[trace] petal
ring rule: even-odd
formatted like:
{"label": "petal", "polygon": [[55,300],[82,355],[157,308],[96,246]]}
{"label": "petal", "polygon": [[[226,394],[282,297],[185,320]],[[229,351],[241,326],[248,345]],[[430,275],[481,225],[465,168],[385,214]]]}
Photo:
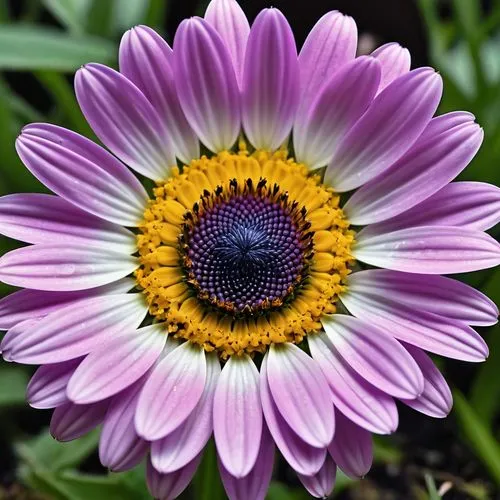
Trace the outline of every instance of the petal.
{"label": "petal", "polygon": [[320,92],[323,85],[330,80],[334,73],[347,63],[355,58],[357,45],[357,30],[355,22],[351,17],[344,15],[337,11],[330,11],[319,19],[308,35],[298,57],[300,70],[301,98],[300,108],[302,112],[306,112],[312,102]]}
{"label": "petal", "polygon": [[440,276],[411,274],[387,270],[368,270],[351,274],[348,278],[348,294],[372,296],[376,300],[383,298],[382,302],[403,303],[418,311],[430,312],[472,325],[483,326],[490,326],[496,323],[498,318],[498,309],[494,302],[479,291],[466,284],[456,280]]}
{"label": "petal", "polygon": [[392,398],[367,382],[353,370],[338,352],[325,334],[322,333],[308,336],[308,343],[312,357],[319,365],[329,384],[334,405],[339,410],[351,420],[370,431],[380,434],[389,434],[395,431],[398,425],[398,415],[396,405]]}
{"label": "petal", "polygon": [[437,133],[430,136],[424,132],[411,149],[390,168],[379,177],[360,188],[346,203],[345,212],[351,224],[364,225],[375,223],[391,218],[417,205],[453,180],[468,164],[476,154],[483,140],[483,131],[474,121],[474,117],[464,113],[465,117],[462,122],[447,120],[447,115],[434,118],[428,127],[435,128],[433,122],[438,121],[451,122],[449,126]]}
{"label": "petal", "polygon": [[371,467],[373,459],[373,448],[371,434],[366,430],[358,426],[341,414],[336,413],[338,428],[334,439],[329,447],[329,451],[337,465],[345,474],[352,478],[362,478],[367,474]]}
{"label": "petal", "polygon": [[306,476],[298,474],[299,479],[303,485],[312,496],[316,498],[326,498],[330,496],[334,488],[336,476],[336,465],[330,456],[327,456],[323,465],[316,475],[310,476]]}
{"label": "petal", "polygon": [[353,290],[342,295],[342,301],[350,313],[376,326],[396,338],[438,354],[460,360],[475,362],[483,361],[488,355],[488,348],[485,342],[473,329],[461,322],[422,310],[416,310],[413,305],[409,306],[384,297],[377,292],[377,295]]}
{"label": "petal", "polygon": [[119,62],[120,72],[124,75],[140,89],[153,106],[165,125],[176,155],[187,164],[200,156],[199,143],[198,138],[187,122],[179,102],[175,86],[175,81],[173,67],[173,54],[172,50],[159,34],[147,26],[136,26],[125,33],[122,38],[119,51]]}
{"label": "petal", "polygon": [[239,5],[236,0],[211,0],[205,13],[205,20],[215,28],[221,37],[229,51],[236,74],[237,80],[241,85],[243,70],[243,66],[247,43],[250,30],[248,19]]}
{"label": "petal", "polygon": [[189,416],[196,406],[203,392],[206,378],[206,363],[204,349],[197,345],[186,342],[169,353],[154,369],[148,379],[141,393],[135,418],[135,423],[138,434],[145,439],[149,441],[160,439],[177,429]]}
{"label": "petal", "polygon": [[354,317],[338,314],[323,317],[322,323],[328,337],[336,349],[346,362],[364,378],[376,387],[392,396],[404,398],[415,398],[422,392],[424,383],[422,374],[417,364],[400,343],[390,336],[370,323]]}
{"label": "petal", "polygon": [[149,443],[141,439],[135,431],[134,418],[139,395],[145,380],[145,376],[112,399],[104,420],[99,443],[99,457],[102,465],[115,472],[127,470],[137,465],[143,458],[149,449]]}
{"label": "petal", "polygon": [[79,366],[68,385],[67,393],[70,400],[77,404],[89,404],[105,399],[118,393],[133,383],[146,373],[159,357],[165,345],[167,336],[166,327],[160,323],[139,329],[127,328],[117,336],[107,341],[98,349],[92,351]]}
{"label": "petal", "polygon": [[236,140],[240,129],[240,100],[237,82],[229,51],[215,29],[203,19],[195,17],[183,21],[178,27],[174,41],[174,67],[179,100],[189,123],[202,142],[212,151],[219,151],[232,148]]}
{"label": "petal", "polygon": [[390,232],[409,227],[422,226],[455,226],[484,231],[496,225],[500,220],[500,188],[490,184],[478,182],[454,182],[445,186],[439,191],[425,200],[397,216],[381,223],[375,227],[382,232]]}
{"label": "petal", "polygon": [[439,418],[443,418],[447,416],[451,410],[453,402],[451,390],[439,370],[428,356],[420,348],[404,344],[406,348],[418,364],[424,376],[424,391],[418,398],[411,400],[402,400],[405,404],[418,411],[432,417]]}
{"label": "petal", "polygon": [[349,191],[366,183],[385,171],[409,149],[427,126],[438,106],[442,91],[442,81],[440,76],[430,68],[419,68],[397,79],[378,95],[368,110],[343,138],[325,173],[325,182],[340,192]]}
{"label": "petal", "polygon": [[20,287],[51,291],[66,291],[81,290],[109,284],[126,276],[135,270],[139,266],[136,257],[125,255],[121,253],[103,248],[95,248],[79,245],[55,244],[48,243],[19,248],[4,254],[0,260],[0,280],[8,284]]}
{"label": "petal", "polygon": [[293,344],[286,343],[281,345],[273,344],[269,350],[267,370],[269,386],[275,403],[282,415],[290,426],[299,437],[310,445],[320,448],[327,446],[333,437],[334,429],[334,418],[332,402],[328,385],[317,363],[303,351]]}
{"label": "petal", "polygon": [[326,448],[318,448],[310,446],[299,438],[287,423],[279,411],[273,399],[269,386],[267,370],[268,358],[266,355],[262,361],[260,379],[260,393],[263,411],[266,423],[277,446],[284,458],[293,469],[299,473],[306,475],[314,475],[319,471],[325,460],[326,452]]}
{"label": "petal", "polygon": [[62,442],[74,440],[84,435],[97,426],[102,422],[106,413],[109,403],[108,401],[101,401],[101,402],[89,405],[76,405],[72,403],[67,403],[56,408],[53,413],[50,424],[50,432],[55,439]]}
{"label": "petal", "polygon": [[170,168],[176,164],[175,156],[165,123],[145,96],[133,83],[120,73],[104,65],[92,63],[84,66],[75,74],[75,90],[78,102],[85,117],[100,140],[119,158],[136,171],[154,180],[163,180],[168,176]]}
{"label": "petal", "polygon": [[136,235],[124,228],[88,214],[62,198],[44,194],[14,194],[0,197],[0,232],[8,237],[32,244],[43,243],[58,243],[84,245],[110,249],[117,252],[128,254],[137,252]]}
{"label": "petal", "polygon": [[240,356],[232,356],[224,366],[215,392],[214,403],[214,434],[218,455],[223,465],[230,474],[238,478],[243,477],[250,473],[256,462],[260,445],[263,423],[262,410],[259,392],[259,374],[255,365],[247,354]]}
{"label": "petal", "polygon": [[148,488],[153,497],[162,500],[167,500],[177,498],[185,489],[191,481],[201,460],[202,455],[201,453],[183,468],[168,474],[161,474],[152,466],[149,460],[147,464],[147,472],[146,476]]}
{"label": "petal", "polygon": [[433,274],[448,274],[469,272],[494,267],[500,264],[500,245],[489,235],[480,231],[459,227],[426,226],[404,229],[384,234],[372,225],[358,233],[356,244],[352,253],[355,258],[365,263],[384,268],[412,273]]}
{"label": "petal", "polygon": [[163,473],[169,473],[184,467],[200,453],[209,439],[213,429],[213,402],[215,390],[221,370],[218,356],[214,353],[206,355],[207,371],[205,386],[203,393],[196,407],[185,421],[174,431],[162,439],[151,443],[151,461],[156,470]]}
{"label": "petal", "polygon": [[126,326],[130,328],[139,325],[147,314],[147,307],[141,294],[110,295],[89,298],[78,303],[78,308],[71,305],[65,307],[47,316],[36,324],[36,328],[30,329],[17,339],[11,350],[12,359],[19,363],[30,364],[39,364],[56,363],[77,358],[99,347],[106,339],[120,331]]}
{"label": "petal", "polygon": [[29,335],[32,330],[37,327],[40,322],[40,319],[28,319],[15,324],[4,336],[0,345],[0,350],[5,361],[10,362],[15,361],[12,357],[12,351],[20,341],[28,335]]}
{"label": "petal", "polygon": [[381,63],[382,69],[382,76],[378,91],[380,92],[397,78],[409,72],[411,64],[411,59],[410,52],[405,48],[394,42],[382,45],[372,52],[371,56],[377,59]]}
{"label": "petal", "polygon": [[253,23],[248,41],[244,67],[242,98],[242,120],[246,135],[255,148],[272,150],[276,149],[283,143],[290,133],[299,101],[300,93],[300,76],[295,43],[292,31],[285,17],[277,8],[262,10]]}
{"label": "petal", "polygon": [[66,129],[48,124],[32,124],[23,128],[22,133],[16,141],[16,149],[22,161],[36,178],[54,192],[71,203],[84,210],[111,222],[126,226],[137,226],[142,220],[147,203],[148,196],[143,186],[126,167],[104,149],[82,136]]}
{"label": "petal", "polygon": [[54,408],[69,402],[66,393],[67,383],[82,360],[81,357],[76,359],[60,363],[43,365],[39,367],[31,379],[27,387],[26,396],[28,402],[33,408],[42,409]]}
{"label": "petal", "polygon": [[12,293],[0,300],[0,330],[8,330],[18,323],[27,319],[35,319],[44,317],[66,305],[75,304],[87,298],[108,294],[117,294],[126,293],[135,286],[134,281],[128,277],[110,284],[86,290],[67,292],[51,292],[28,289],[25,289]]}
{"label": "petal", "polygon": [[345,64],[323,88],[318,97],[312,101],[307,113],[298,114],[294,127],[293,134],[295,156],[298,161],[306,163],[311,170],[325,165],[329,163],[339,142],[348,131],[367,109],[376,93],[380,76],[380,65],[375,59],[368,57],[360,57],[352,62]]}
{"label": "petal", "polygon": [[220,474],[225,490],[230,500],[264,500],[266,496],[272,476],[274,460],[275,450],[274,442],[266,426],[264,424],[260,442],[260,446],[258,456],[254,466],[250,472],[244,477],[240,478],[235,477],[229,473],[220,460],[218,461]]}

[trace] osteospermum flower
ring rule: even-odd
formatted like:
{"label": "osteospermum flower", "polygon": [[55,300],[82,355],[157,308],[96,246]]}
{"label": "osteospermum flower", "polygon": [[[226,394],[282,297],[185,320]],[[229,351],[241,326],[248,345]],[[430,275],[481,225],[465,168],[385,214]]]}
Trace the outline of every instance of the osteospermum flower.
{"label": "osteospermum flower", "polygon": [[[488,347],[471,326],[493,325],[497,320],[497,307],[484,295],[461,282],[439,276],[493,267],[500,262],[500,246],[484,231],[500,220],[500,190],[484,183],[449,182],[466,167],[480,146],[484,134],[469,113],[455,112],[433,118],[443,90],[440,76],[428,67],[410,71],[410,53],[395,43],[382,46],[369,56],[355,57],[357,36],[353,19],[332,11],[317,21],[298,56],[292,32],[279,9],[262,10],[251,27],[235,0],[213,0],[204,17],[182,21],[171,48],[155,31],[141,25],[124,34],[119,53],[120,72],[94,63],[78,70],[75,83],[78,102],[92,129],[111,153],[78,134],[50,124],[25,126],[16,147],[27,168],[56,195],[14,194],[0,200],[0,231],[30,245],[5,254],[0,261],[0,279],[23,289],[0,301],[0,327],[8,330],[1,347],[6,360],[41,365],[28,386],[28,400],[34,408],[54,408],[50,432],[61,441],[75,439],[102,422],[99,451],[102,464],[117,472],[131,468],[148,455],[148,486],[155,497],[174,498],[189,484],[207,440],[214,434],[222,480],[230,499],[263,499],[271,477],[276,446],[311,494],[322,498],[332,490],[337,466],[352,478],[366,475],[372,460],[371,433],[388,434],[398,427],[396,400],[432,417],[445,417],[452,404],[449,387],[425,351],[467,361],[483,361]],[[127,167],[157,183],[151,196]]]}

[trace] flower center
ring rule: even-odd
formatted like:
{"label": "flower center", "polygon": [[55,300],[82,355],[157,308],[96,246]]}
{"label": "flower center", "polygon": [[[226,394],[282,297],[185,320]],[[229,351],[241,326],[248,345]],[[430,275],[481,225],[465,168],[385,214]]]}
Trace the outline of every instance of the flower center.
{"label": "flower center", "polygon": [[172,176],[154,190],[155,199],[151,200],[137,239],[141,265],[136,274],[138,286],[143,290],[149,304],[149,313],[158,321],[163,321],[168,332],[176,337],[200,344],[208,351],[217,350],[222,358],[243,353],[264,352],[271,343],[301,342],[304,336],[321,329],[320,316],[335,312],[335,303],[344,286],[352,259],[350,252],[354,236],[332,190],[321,185],[319,177],[310,175],[305,166],[297,163],[282,151],[272,154],[260,150],[251,154],[244,150],[237,153],[222,152],[210,158],[203,157],[180,170],[174,169]]}

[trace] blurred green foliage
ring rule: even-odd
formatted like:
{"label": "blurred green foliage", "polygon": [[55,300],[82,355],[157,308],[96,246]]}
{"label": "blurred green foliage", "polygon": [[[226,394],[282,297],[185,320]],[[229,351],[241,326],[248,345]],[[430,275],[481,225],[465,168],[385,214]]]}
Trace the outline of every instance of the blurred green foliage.
{"label": "blurred green foliage", "polygon": [[[4,76],[0,76],[0,149],[2,153],[0,195],[12,192],[43,191],[43,187],[23,167],[15,152],[14,141],[23,124],[34,121],[50,121],[69,127],[89,137],[94,137],[78,107],[69,78],[79,66],[90,61],[116,65],[117,41],[123,31],[136,24],[146,24],[161,29],[168,4],[165,0],[32,0],[24,3],[24,10],[14,22],[4,0],[0,0],[0,71],[29,72],[50,97],[49,111],[42,113],[11,88]],[[491,12],[485,17],[479,1],[471,0],[418,0],[429,40],[431,62],[440,72],[446,85],[440,112],[462,109],[472,111],[486,131],[482,150],[460,178],[500,183],[500,0],[493,0]],[[144,482],[143,467],[124,474],[95,475],[79,472],[78,467],[96,448],[98,437],[96,431],[77,441],[63,444],[55,442],[45,430],[35,438],[16,435],[16,453],[19,460],[18,480],[49,498],[68,500],[149,499]],[[490,360],[476,369],[470,391],[465,395],[456,390],[454,411],[463,439],[487,470],[492,482],[500,486],[500,447],[497,441],[499,432],[494,424],[500,413],[500,333],[495,327],[484,332],[491,348]],[[24,393],[28,375],[24,368],[3,363],[0,367],[0,415],[25,402]],[[217,473],[213,443],[207,450],[192,487],[194,498],[201,500],[225,498]],[[500,303],[500,270],[462,277]],[[396,466],[403,461],[405,450],[387,438],[376,440],[376,463]],[[273,481],[268,496],[269,500],[302,500],[309,497],[303,490]],[[422,474],[422,487],[418,497],[433,500],[442,498],[431,473]],[[484,487],[476,484],[463,484],[458,488],[471,498],[488,499]],[[48,12],[59,22],[60,28],[49,27],[39,22],[43,12]],[[336,495],[354,484],[341,474],[337,479]],[[451,16],[443,20],[438,8],[447,3],[451,6]],[[0,247],[2,253],[13,247],[14,243],[3,238]],[[1,286],[0,294],[8,292],[8,287]]]}

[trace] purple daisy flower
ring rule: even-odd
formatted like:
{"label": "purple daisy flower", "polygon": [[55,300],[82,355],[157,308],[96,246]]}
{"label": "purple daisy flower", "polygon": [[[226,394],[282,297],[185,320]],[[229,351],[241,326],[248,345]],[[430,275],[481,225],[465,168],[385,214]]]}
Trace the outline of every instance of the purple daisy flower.
{"label": "purple daisy flower", "polygon": [[[425,414],[441,419],[452,408],[451,390],[425,351],[475,363],[488,357],[487,345],[471,327],[496,324],[498,309],[485,295],[462,283],[439,275],[486,269],[500,264],[500,245],[484,232],[500,220],[500,190],[486,183],[450,182],[471,162],[484,136],[471,113],[455,112],[433,118],[441,96],[442,80],[432,68],[410,69],[410,54],[397,44],[385,44],[370,55],[356,58],[357,32],[352,18],[330,11],[315,24],[299,54],[287,19],[276,8],[262,11],[251,26],[235,0],[212,0],[204,17],[182,21],[171,47],[152,29],[140,25],[123,35],[119,56],[120,72],[92,63],[76,72],[76,95],[86,119],[109,152],[76,133],[47,123],[25,126],[15,145],[28,170],[57,195],[19,194],[0,198],[0,232],[29,244],[0,258],[0,280],[23,289],[0,301],[0,328],[8,330],[0,346],[5,360],[40,366],[29,384],[27,398],[34,408],[54,408],[50,432],[61,441],[75,439],[102,423],[99,451],[102,464],[114,471],[128,470],[148,456],[147,484],[155,498],[176,498],[190,482],[208,439],[215,438],[222,480],[230,500],[264,499],[271,477],[276,446],[312,496],[325,497],[333,489],[337,467],[353,478],[365,476],[372,463],[371,433],[390,434],[399,425],[395,399]],[[151,197],[127,166],[157,183]]]}

